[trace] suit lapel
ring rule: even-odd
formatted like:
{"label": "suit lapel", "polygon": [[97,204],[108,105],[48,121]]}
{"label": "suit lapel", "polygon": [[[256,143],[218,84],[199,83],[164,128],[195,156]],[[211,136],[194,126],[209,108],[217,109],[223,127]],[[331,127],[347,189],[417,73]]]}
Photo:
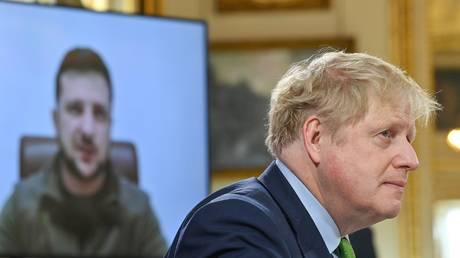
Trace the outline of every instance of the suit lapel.
{"label": "suit lapel", "polygon": [[291,226],[292,230],[295,234],[300,248],[304,256],[314,258],[332,257],[329,253],[327,248],[317,228],[309,214],[292,188],[277,166],[276,166],[274,161],[258,179],[271,194],[285,215]]}

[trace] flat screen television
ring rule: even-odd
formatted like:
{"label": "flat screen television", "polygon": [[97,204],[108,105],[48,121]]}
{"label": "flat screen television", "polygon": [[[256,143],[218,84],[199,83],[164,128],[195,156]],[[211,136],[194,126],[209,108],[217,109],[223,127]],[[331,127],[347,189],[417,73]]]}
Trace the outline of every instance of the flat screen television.
{"label": "flat screen television", "polygon": [[2,166],[0,177],[0,206],[3,207],[21,178],[20,139],[28,136],[56,137],[56,130],[53,121],[52,111],[56,107],[55,90],[55,77],[65,53],[74,48],[87,48],[96,51],[103,59],[110,72],[113,90],[111,137],[113,141],[127,142],[135,146],[138,185],[149,197],[150,204],[156,215],[166,242],[170,244],[180,224],[190,209],[209,192],[208,110],[207,95],[207,30],[205,22],[185,19],[102,13],[74,8],[0,2],[0,158]]}

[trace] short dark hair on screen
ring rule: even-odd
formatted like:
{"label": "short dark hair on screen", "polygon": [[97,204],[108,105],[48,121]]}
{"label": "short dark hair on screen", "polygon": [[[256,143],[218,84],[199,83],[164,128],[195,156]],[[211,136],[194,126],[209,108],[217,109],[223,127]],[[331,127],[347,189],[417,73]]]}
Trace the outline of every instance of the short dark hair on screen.
{"label": "short dark hair on screen", "polygon": [[67,52],[64,57],[62,61],[56,76],[56,102],[59,102],[61,91],[60,78],[64,72],[68,71],[87,72],[96,72],[102,75],[106,80],[108,84],[109,95],[110,103],[112,100],[112,85],[109,72],[104,62],[98,53],[88,48],[74,48]]}

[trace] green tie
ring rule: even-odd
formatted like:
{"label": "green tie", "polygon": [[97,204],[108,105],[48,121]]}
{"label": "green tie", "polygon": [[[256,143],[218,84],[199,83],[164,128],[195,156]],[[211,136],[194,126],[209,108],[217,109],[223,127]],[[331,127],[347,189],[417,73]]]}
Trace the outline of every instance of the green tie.
{"label": "green tie", "polygon": [[339,255],[340,258],[356,258],[352,247],[350,243],[347,238],[342,238],[338,247]]}

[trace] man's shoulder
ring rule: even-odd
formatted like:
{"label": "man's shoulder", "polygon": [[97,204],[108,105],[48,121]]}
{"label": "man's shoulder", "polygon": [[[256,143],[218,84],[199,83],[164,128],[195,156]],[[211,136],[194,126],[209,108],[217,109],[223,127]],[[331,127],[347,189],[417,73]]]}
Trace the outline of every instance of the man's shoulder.
{"label": "man's shoulder", "polygon": [[211,198],[206,202],[202,203],[196,207],[192,214],[191,220],[200,225],[200,221],[211,224],[230,225],[226,223],[240,224],[236,221],[245,222],[242,224],[256,224],[260,227],[264,227],[268,225],[274,226],[274,222],[278,214],[276,211],[278,210],[276,203],[264,189],[251,182],[233,190]]}
{"label": "man's shoulder", "polygon": [[251,178],[234,183],[219,190],[209,196],[199,204],[195,208],[192,212],[209,214],[218,210],[226,212],[230,214],[234,213],[238,215],[239,218],[241,214],[257,212],[261,215],[272,217],[279,208],[269,192],[256,178]]}
{"label": "man's shoulder", "polygon": [[264,203],[273,201],[270,194],[264,186],[255,178],[250,178],[235,183],[225,187],[211,195],[210,194],[209,203],[230,200],[236,200],[253,203],[258,202]]}
{"label": "man's shoulder", "polygon": [[138,186],[126,179],[121,176],[117,176],[118,180],[119,192],[119,200],[122,207],[127,211],[134,214],[146,212],[150,207],[150,201],[148,195],[142,190]]}
{"label": "man's shoulder", "polygon": [[[213,257],[219,253],[226,253],[240,257],[247,257],[266,256],[276,254],[280,257],[292,257],[291,252],[298,253],[295,237],[284,215],[268,190],[254,177],[228,186],[212,194],[193,209],[181,226],[167,257],[188,257],[192,254],[198,257]],[[207,241],[213,241],[212,245]]]}
{"label": "man's shoulder", "polygon": [[12,194],[9,201],[13,206],[15,211],[24,214],[28,214],[37,209],[46,187],[47,187],[46,180],[47,176],[45,170],[40,170],[32,175],[18,182],[15,186]]}
{"label": "man's shoulder", "polygon": [[47,184],[46,183],[47,173],[45,170],[41,170],[26,178],[24,179],[23,179],[16,184],[14,191],[14,195],[17,197],[25,198],[29,199],[33,198],[37,198],[42,194],[45,189]]}

